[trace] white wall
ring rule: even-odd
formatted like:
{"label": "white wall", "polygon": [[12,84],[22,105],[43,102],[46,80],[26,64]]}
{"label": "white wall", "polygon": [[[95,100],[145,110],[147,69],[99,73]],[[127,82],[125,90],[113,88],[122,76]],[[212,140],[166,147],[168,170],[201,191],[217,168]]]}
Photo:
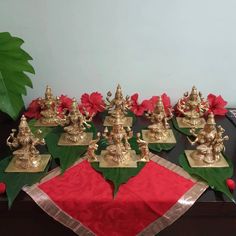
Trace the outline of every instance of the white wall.
{"label": "white wall", "polygon": [[33,78],[34,89],[30,90],[25,100],[27,104],[35,97],[43,95],[46,84],[51,85],[58,96],[62,93],[78,97],[84,92],[100,91],[105,95],[108,90],[115,90],[117,82],[122,85],[125,94],[141,93],[141,98],[148,98],[166,91],[172,98],[173,103],[187,90],[194,84],[205,96],[210,92],[221,95],[229,102],[229,106],[236,107],[236,88],[235,84],[236,74],[236,0],[231,0],[0,0],[0,31],[6,31],[25,40],[24,48],[31,54],[34,59],[32,63],[37,73]]}

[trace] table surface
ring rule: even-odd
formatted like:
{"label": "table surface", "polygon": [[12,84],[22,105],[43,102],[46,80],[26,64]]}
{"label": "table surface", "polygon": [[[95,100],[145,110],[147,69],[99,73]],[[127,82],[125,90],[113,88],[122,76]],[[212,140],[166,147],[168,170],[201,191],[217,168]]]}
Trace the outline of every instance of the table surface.
{"label": "table surface", "polygon": [[[173,224],[162,231],[159,235],[207,235],[214,229],[216,235],[235,235],[231,232],[236,232],[236,206],[229,199],[219,192],[215,192],[209,188],[203,194],[188,212]],[[51,218],[38,207],[28,195],[21,191],[13,204],[12,208],[8,211],[6,196],[2,195],[0,197],[0,226],[4,226],[4,232],[8,235],[15,235],[15,233],[24,232],[24,235],[40,235],[44,234],[49,235],[52,233],[54,235],[74,235],[74,233]],[[225,130],[225,133],[231,138],[225,142],[226,151],[225,152],[226,156],[232,160],[234,167],[234,175],[232,178],[236,181],[235,169],[236,167],[236,127],[225,117],[216,117],[217,124],[222,126]],[[177,132],[177,144],[171,151],[158,153],[158,155],[178,165],[178,157],[186,149],[192,149],[185,135]],[[0,159],[8,155],[9,151],[5,144],[6,139],[9,134],[11,129],[17,127],[17,122],[8,121],[4,123],[0,123]],[[143,117],[138,117],[135,122],[133,129],[134,133],[139,132],[141,128],[146,127],[150,122]],[[102,116],[99,115],[94,118],[94,123],[99,131],[103,131],[102,120]],[[236,190],[233,194],[236,200]],[[56,163],[53,163],[53,167],[55,167]],[[14,224],[14,227],[9,226]]]}

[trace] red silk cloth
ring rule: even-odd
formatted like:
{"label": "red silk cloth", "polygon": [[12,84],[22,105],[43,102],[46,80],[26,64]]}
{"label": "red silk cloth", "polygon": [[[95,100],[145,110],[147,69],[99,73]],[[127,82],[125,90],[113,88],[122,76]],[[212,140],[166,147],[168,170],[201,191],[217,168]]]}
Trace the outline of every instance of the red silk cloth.
{"label": "red silk cloth", "polygon": [[94,233],[101,236],[132,236],[137,234],[168,211],[186,192],[192,188],[195,183],[160,165],[152,161],[146,164],[137,176],[133,177],[125,184],[121,185],[119,191],[114,199],[113,196],[112,185],[104,179],[102,175],[94,170],[86,160],[69,169],[62,175],[57,176],[37,186],[47,194],[58,207],[72,217],[80,222]]}

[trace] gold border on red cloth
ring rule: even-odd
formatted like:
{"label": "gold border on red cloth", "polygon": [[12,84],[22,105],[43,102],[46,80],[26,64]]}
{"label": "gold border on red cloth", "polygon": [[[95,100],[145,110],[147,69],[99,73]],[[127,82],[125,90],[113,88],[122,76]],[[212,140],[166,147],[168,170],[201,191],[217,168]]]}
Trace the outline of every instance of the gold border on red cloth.
{"label": "gold border on red cloth", "polygon": [[[151,160],[168,169],[174,172],[187,179],[189,179],[195,183],[193,187],[186,192],[166,213],[150,224],[137,235],[154,235],[158,233],[165,228],[171,224],[184,214],[194,203],[209,186],[204,182],[199,181],[192,177],[185,171],[180,167],[154,154],[150,154]],[[59,167],[58,167],[53,170],[37,184],[30,187],[24,187],[23,189],[44,211],[53,218],[62,224],[74,231],[78,235],[82,236],[85,235],[89,236],[96,234],[94,233],[80,222],[69,215],[65,212],[56,204],[52,201],[50,197],[37,186],[42,183],[47,181],[52,178],[59,175],[61,171]],[[73,165],[75,165],[86,159],[82,158]]]}

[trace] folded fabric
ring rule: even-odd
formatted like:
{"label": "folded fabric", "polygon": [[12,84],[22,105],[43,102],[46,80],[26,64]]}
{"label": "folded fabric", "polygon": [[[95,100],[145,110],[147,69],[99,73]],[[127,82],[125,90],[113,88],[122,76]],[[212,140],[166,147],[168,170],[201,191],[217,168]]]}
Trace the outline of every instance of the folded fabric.
{"label": "folded fabric", "polygon": [[151,155],[152,161],[146,164],[139,174],[121,186],[115,198],[113,196],[112,185],[104,179],[102,175],[94,170],[86,160],[81,160],[62,175],[59,169],[55,169],[38,184],[24,189],[42,209],[55,219],[71,229],[79,235],[89,235],[130,236],[140,234],[154,235],[172,223],[188,210],[208,186],[205,183],[197,181],[191,177],[181,168],[155,155]]}

